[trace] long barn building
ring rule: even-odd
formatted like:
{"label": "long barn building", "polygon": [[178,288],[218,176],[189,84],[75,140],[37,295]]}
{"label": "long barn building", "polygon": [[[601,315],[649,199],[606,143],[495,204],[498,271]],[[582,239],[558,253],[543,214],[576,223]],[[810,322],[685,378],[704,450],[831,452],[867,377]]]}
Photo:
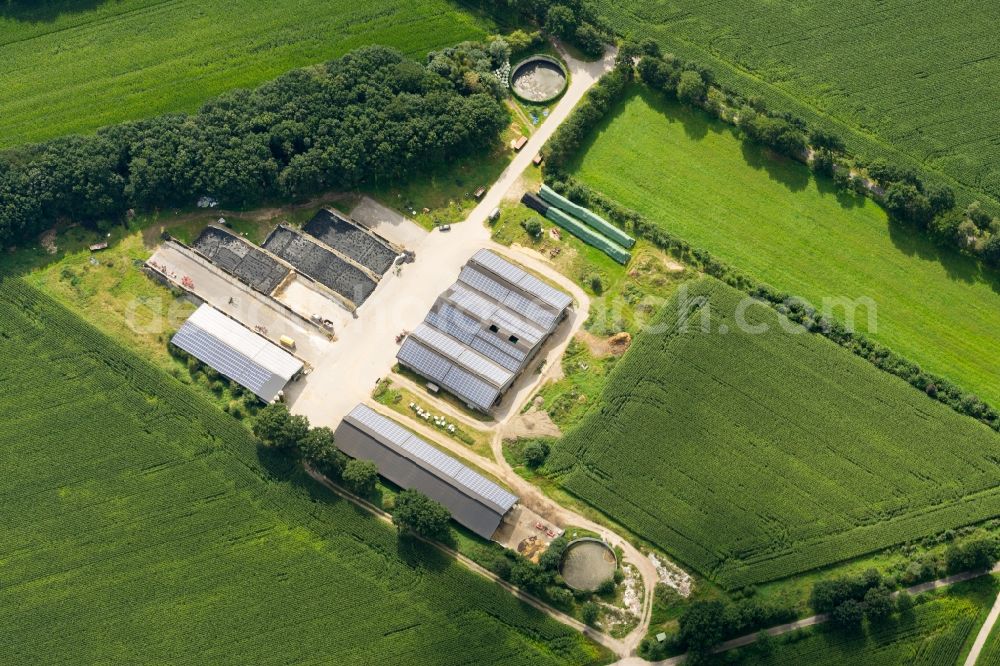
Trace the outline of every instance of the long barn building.
{"label": "long barn building", "polygon": [[459,398],[471,408],[488,414],[564,318],[572,302],[572,298],[489,250],[478,250],[461,270],[456,282],[440,295],[423,321],[404,341],[397,355],[399,363],[421,375]]}
{"label": "long barn building", "polygon": [[486,539],[490,539],[501,523],[504,517],[518,501],[517,497],[450,456],[440,451],[390,419],[360,403],[342,421],[335,432],[335,441],[338,448],[353,458],[372,460],[377,465],[380,475],[404,489],[415,489],[444,505],[450,512],[454,520]]}
{"label": "long barn building", "polygon": [[173,337],[171,343],[255,394],[264,402],[275,401],[288,382],[297,377],[303,368],[303,363],[286,351],[207,304],[203,304],[190,316]]}

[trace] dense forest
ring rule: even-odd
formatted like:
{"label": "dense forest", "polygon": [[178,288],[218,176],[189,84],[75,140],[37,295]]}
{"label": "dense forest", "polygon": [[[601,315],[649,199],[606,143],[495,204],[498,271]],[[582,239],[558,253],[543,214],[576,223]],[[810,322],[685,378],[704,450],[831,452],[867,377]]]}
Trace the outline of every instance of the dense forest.
{"label": "dense forest", "polygon": [[292,196],[406,178],[413,170],[427,170],[493,144],[509,120],[493,86],[475,85],[476,77],[446,76],[382,46],[358,50],[326,64],[293,71],[255,89],[233,91],[205,104],[197,113],[168,115],[107,127],[90,136],[70,136],[13,150],[0,156],[0,246],[25,241],[65,218],[85,224],[124,218],[128,210],[191,205],[201,196],[210,196],[229,206],[242,206],[273,196]]}

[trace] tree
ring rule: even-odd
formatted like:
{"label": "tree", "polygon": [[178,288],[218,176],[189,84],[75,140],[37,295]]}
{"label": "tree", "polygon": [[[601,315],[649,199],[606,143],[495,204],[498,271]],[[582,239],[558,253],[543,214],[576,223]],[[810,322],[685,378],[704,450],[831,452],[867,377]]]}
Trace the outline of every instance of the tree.
{"label": "tree", "polygon": [[955,199],[953,190],[947,186],[939,185],[931,185],[926,188],[926,194],[933,210],[937,214],[952,209],[955,204]]}
{"label": "tree", "polygon": [[679,619],[679,635],[690,651],[701,654],[706,654],[722,640],[725,623],[725,606],[720,600],[695,601],[686,609]]}
{"label": "tree", "polygon": [[310,463],[315,461],[322,456],[329,449],[334,447],[334,438],[332,430],[327,427],[317,427],[310,430],[298,443],[299,449],[303,459]]}
{"label": "tree", "polygon": [[886,189],[885,196],[885,202],[887,210],[898,219],[917,223],[922,225],[929,222],[933,214],[931,205],[927,197],[919,191],[917,187],[909,183],[900,181],[891,183]]}
{"label": "tree", "polygon": [[672,70],[664,61],[658,58],[651,58],[647,57],[640,60],[637,68],[642,81],[654,89],[664,89],[670,80]]}
{"label": "tree", "polygon": [[574,33],[574,43],[587,55],[593,57],[600,56],[604,51],[604,40],[601,34],[594,26],[589,23],[582,23],[576,29]]}
{"label": "tree", "polygon": [[896,602],[896,609],[900,614],[905,615],[911,612],[914,604],[913,598],[907,590],[903,590],[897,595]]}
{"label": "tree", "polygon": [[553,5],[547,10],[544,26],[547,33],[564,38],[570,37],[573,33],[577,23],[576,17],[572,10],[564,5]]}
{"label": "tree", "polygon": [[397,496],[393,512],[393,521],[400,531],[411,531],[419,535],[430,538],[440,538],[446,535],[451,514],[444,506],[415,490],[409,489],[403,491]]}
{"label": "tree", "polygon": [[531,218],[522,222],[522,226],[525,230],[532,238],[537,239],[542,235],[542,225],[536,218]]}
{"label": "tree", "polygon": [[550,451],[549,445],[542,441],[532,441],[524,447],[523,452],[525,463],[528,467],[534,469],[542,465],[545,461]]}
{"label": "tree", "polygon": [[864,599],[864,612],[870,621],[877,622],[885,619],[891,615],[894,609],[893,601],[889,591],[886,587],[880,586],[869,589],[866,593]]}
{"label": "tree", "polygon": [[600,615],[600,608],[596,603],[590,602],[586,602],[581,609],[581,616],[584,622],[589,626],[596,626]]}
{"label": "tree", "polygon": [[698,72],[691,70],[686,70],[681,72],[677,87],[677,95],[679,100],[686,103],[697,103],[704,99],[707,89],[705,82],[702,77]]}
{"label": "tree", "polygon": [[982,252],[982,257],[987,264],[995,268],[1000,268],[1000,234],[993,234],[983,247]]}
{"label": "tree", "polygon": [[946,246],[952,246],[960,243],[961,237],[959,231],[962,224],[965,220],[964,216],[959,212],[953,209],[949,209],[939,214],[932,220],[928,226],[928,230],[931,238],[934,242]]}
{"label": "tree", "polygon": [[811,165],[814,172],[821,175],[829,177],[833,176],[835,163],[833,155],[828,149],[821,148],[814,151]]}
{"label": "tree", "polygon": [[539,559],[538,566],[544,570],[553,572],[558,571],[565,549],[568,544],[568,539],[564,536],[560,536],[553,540],[548,547],[542,554]]}
{"label": "tree", "polygon": [[286,450],[295,448],[298,444],[309,432],[309,423],[306,417],[299,415],[290,415],[287,406],[281,403],[272,403],[260,411],[255,420],[252,428],[255,435],[267,445],[277,448]]}
{"label": "tree", "polygon": [[501,38],[496,38],[489,44],[489,53],[494,67],[499,67],[509,60],[511,53],[511,47],[508,42]]}
{"label": "tree", "polygon": [[623,73],[628,78],[632,78],[634,64],[643,54],[642,47],[638,42],[628,39],[621,44],[617,53],[615,67]]}
{"label": "tree", "polygon": [[371,494],[375,490],[375,485],[378,475],[378,469],[376,464],[370,460],[358,459],[351,459],[345,466],[342,475],[343,480],[351,490],[362,496]]}
{"label": "tree", "polygon": [[822,148],[831,151],[842,151],[844,147],[843,142],[839,137],[819,128],[812,128],[808,135],[808,143],[815,148]]}
{"label": "tree", "polygon": [[527,49],[541,40],[541,35],[536,31],[529,34],[520,28],[506,35],[505,40],[509,45],[512,52],[520,52]]}
{"label": "tree", "polygon": [[981,230],[986,230],[990,225],[992,218],[982,207],[979,201],[974,201],[966,208],[965,213],[966,217],[970,220]]}
{"label": "tree", "polygon": [[661,58],[661,50],[659,44],[651,38],[648,37],[641,40],[639,44],[643,55],[653,58]]}
{"label": "tree", "polygon": [[832,610],[831,618],[834,623],[844,628],[855,628],[859,627],[864,616],[865,607],[862,603],[853,599],[847,599]]}
{"label": "tree", "polygon": [[992,538],[979,538],[961,545],[953,544],[946,552],[946,561],[949,572],[955,573],[964,571],[990,569],[996,563],[998,545],[996,540]]}
{"label": "tree", "polygon": [[333,431],[326,427],[318,427],[310,430],[299,442],[299,451],[306,462],[315,466],[323,473],[330,476],[340,477],[347,462],[345,455],[335,447]]}

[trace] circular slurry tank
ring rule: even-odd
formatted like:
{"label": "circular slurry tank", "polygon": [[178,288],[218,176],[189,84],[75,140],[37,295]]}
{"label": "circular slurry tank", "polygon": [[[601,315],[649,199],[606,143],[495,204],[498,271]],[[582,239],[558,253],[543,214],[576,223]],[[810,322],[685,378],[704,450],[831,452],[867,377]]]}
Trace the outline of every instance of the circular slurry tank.
{"label": "circular slurry tank", "polygon": [[617,559],[613,550],[604,542],[594,538],[584,537],[570,542],[564,551],[561,567],[561,574],[567,585],[574,589],[586,591],[593,591],[603,582],[613,577],[617,567]]}
{"label": "circular slurry tank", "polygon": [[550,101],[561,95],[567,85],[567,75],[562,65],[556,59],[543,55],[534,55],[520,62],[512,69],[510,84],[513,91],[517,96],[526,101],[536,103],[542,103]]}

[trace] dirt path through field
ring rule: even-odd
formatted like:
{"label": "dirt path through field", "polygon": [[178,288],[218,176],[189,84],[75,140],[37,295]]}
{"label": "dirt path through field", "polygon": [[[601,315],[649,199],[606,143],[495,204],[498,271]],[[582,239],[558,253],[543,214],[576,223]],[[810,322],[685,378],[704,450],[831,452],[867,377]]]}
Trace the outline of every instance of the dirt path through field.
{"label": "dirt path through field", "polygon": [[[965,662],[965,666],[973,666],[978,661],[979,655],[987,640],[1000,614],[1000,595],[998,595],[987,618],[981,628]],[[1000,567],[996,567],[993,571],[997,571]]]}
{"label": "dirt path through field", "polygon": [[[595,630],[576,619],[551,607],[529,593],[509,583],[457,551],[439,542],[427,539],[413,534],[411,538],[416,538],[446,554],[467,568],[501,586],[514,596],[554,619],[578,631],[617,654],[621,653],[622,647],[619,641]],[[365,500],[354,495],[339,487],[317,471],[307,466],[306,471],[311,477],[332,492],[375,516],[384,523],[393,524],[391,515]]]}
{"label": "dirt path through field", "polygon": [[[994,573],[1000,573],[1000,563],[989,570],[983,570],[964,572],[905,588],[906,593],[914,595]],[[964,665],[969,666],[974,663],[989,633],[989,629],[1000,614],[1000,597],[998,597]],[[767,629],[766,633],[772,636],[778,636],[798,629],[823,623],[829,620],[829,615],[819,614]],[[685,655],[679,655],[665,660],[650,662],[636,658],[622,659],[613,666],[675,666],[684,662]],[[757,640],[760,631],[723,642],[713,652],[719,653],[751,644]],[[895,592],[892,596],[897,597],[901,592]]]}

